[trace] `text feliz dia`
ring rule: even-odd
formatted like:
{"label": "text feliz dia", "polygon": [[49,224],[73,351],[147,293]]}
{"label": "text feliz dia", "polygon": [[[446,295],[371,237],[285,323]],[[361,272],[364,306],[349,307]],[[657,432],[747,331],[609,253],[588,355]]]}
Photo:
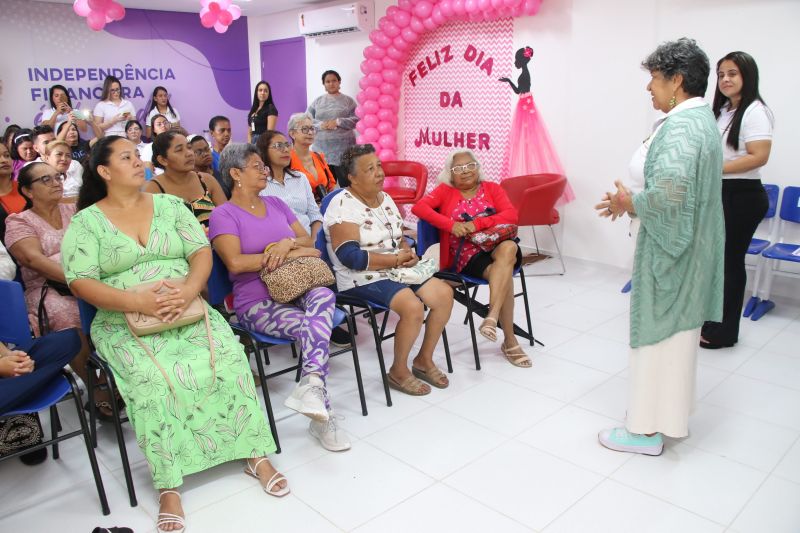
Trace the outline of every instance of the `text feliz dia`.
{"label": "text feliz dia", "polygon": [[[452,61],[455,57],[452,53],[450,45],[444,45],[440,49],[426,55],[424,60],[419,61],[413,69],[408,72],[408,80],[414,88],[418,80],[424,78],[431,72],[441,65]],[[481,71],[485,71],[488,77],[492,75],[493,63],[493,58],[480,51],[474,45],[468,45],[463,54],[464,60],[475,64]]]}

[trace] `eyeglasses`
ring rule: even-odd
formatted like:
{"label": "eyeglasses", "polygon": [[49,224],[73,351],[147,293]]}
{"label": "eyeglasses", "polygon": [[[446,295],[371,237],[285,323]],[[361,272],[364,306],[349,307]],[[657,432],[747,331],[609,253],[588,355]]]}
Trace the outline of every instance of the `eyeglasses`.
{"label": "eyeglasses", "polygon": [[451,171],[455,174],[461,175],[475,170],[479,167],[479,163],[474,161],[469,163],[462,165],[451,167]]}
{"label": "eyeglasses", "polygon": [[290,151],[294,143],[286,141],[288,142],[279,142],[273,143],[267,146],[270,148],[281,151]]}
{"label": "eyeglasses", "polygon": [[194,151],[195,155],[199,156],[212,153],[210,147],[206,146],[207,147],[195,149]]}
{"label": "eyeglasses", "polygon": [[269,168],[261,163],[257,163],[252,165],[248,165],[244,168],[251,168],[255,170],[261,174],[267,173],[268,169]]}
{"label": "eyeglasses", "polygon": [[316,127],[312,126],[302,126],[304,127],[297,128],[293,131],[298,131],[304,134],[310,135],[314,134],[318,131]]}
{"label": "eyeglasses", "polygon": [[132,126],[126,131],[130,133],[136,132],[140,132],[143,130],[137,126]]}
{"label": "eyeglasses", "polygon": [[48,186],[52,186],[55,184],[61,184],[65,181],[66,177],[63,173],[57,173],[59,174],[47,175],[32,180],[31,184],[38,182],[40,182],[44,185]]}
{"label": "eyeglasses", "polygon": [[108,90],[110,91],[108,92],[121,92],[121,89],[119,88],[112,88]]}

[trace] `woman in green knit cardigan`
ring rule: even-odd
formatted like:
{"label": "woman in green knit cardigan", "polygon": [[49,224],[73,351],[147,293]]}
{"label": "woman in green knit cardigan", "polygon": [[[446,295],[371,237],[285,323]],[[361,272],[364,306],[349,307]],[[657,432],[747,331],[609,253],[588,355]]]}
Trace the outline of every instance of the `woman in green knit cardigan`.
{"label": "woman in green knit cardigan", "polygon": [[656,123],[652,134],[634,156],[631,168],[634,173],[637,160],[644,177],[644,189],[634,194],[617,181],[617,192],[607,194],[597,208],[602,216],[618,217],[626,213],[639,221],[633,272],[630,317],[630,393],[625,427],[604,430],[599,435],[601,445],[614,450],[659,456],[663,449],[662,436],[680,438],[688,435],[688,419],[694,403],[696,355],[701,326],[708,320],[720,320],[723,290],[724,221],[720,197],[722,168],[721,142],[712,111],[704,99],[710,70],[708,58],[692,39],[682,38],[659,46],[642,64],[653,77],[647,86],[654,107],[667,115]]}

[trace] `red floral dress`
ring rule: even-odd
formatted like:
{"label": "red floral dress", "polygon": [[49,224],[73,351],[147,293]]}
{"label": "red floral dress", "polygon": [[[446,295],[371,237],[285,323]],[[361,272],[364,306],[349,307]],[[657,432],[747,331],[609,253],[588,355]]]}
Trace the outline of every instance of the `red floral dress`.
{"label": "red floral dress", "polygon": [[[451,218],[455,221],[462,222],[471,220],[480,216],[486,216],[488,210],[494,208],[487,199],[484,193],[483,185],[479,185],[478,191],[473,198],[469,199],[462,198],[457,204],[451,213]],[[454,238],[450,240],[450,252],[454,260],[455,271],[460,273],[467,264],[481,249],[468,239]]]}

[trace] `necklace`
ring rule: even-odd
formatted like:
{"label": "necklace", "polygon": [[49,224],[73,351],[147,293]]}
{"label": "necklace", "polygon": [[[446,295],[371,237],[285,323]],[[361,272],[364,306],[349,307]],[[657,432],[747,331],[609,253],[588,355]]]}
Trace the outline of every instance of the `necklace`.
{"label": "necklace", "polygon": [[[395,238],[392,225],[388,215],[385,210],[382,202],[375,208],[371,207],[368,203],[362,196],[355,192],[350,188],[348,188],[349,192],[363,203],[372,214],[389,230],[391,243],[393,249],[397,249],[397,241]],[[383,216],[382,217],[378,215],[377,209],[379,208]]]}

